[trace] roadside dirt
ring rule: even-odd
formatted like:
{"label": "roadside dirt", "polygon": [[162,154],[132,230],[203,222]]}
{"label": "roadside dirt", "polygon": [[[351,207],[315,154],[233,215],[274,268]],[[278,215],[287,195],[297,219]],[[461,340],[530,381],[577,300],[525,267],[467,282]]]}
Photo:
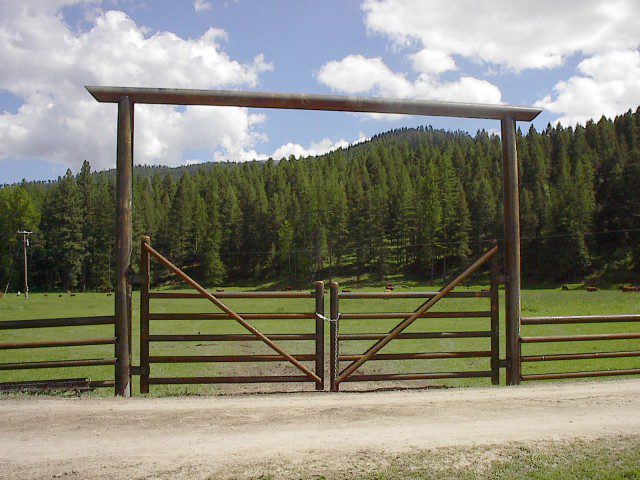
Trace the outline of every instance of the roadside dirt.
{"label": "roadside dirt", "polygon": [[0,478],[265,478],[290,478],[294,475],[315,478],[339,471],[342,476],[383,465],[389,456],[454,446],[497,445],[515,442],[539,444],[541,440],[564,440],[640,434],[640,380],[531,385],[524,387],[348,393],[304,393],[146,399],[23,397],[0,397]]}

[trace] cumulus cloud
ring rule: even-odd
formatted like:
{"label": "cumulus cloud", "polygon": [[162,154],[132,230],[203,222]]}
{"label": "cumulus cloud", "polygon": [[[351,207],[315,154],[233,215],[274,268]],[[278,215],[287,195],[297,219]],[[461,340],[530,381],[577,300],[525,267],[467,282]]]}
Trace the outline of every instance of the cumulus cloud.
{"label": "cumulus cloud", "polygon": [[640,42],[640,3],[635,0],[567,0],[559,1],[521,0],[517,1],[487,0],[480,3],[474,0],[365,0],[363,4],[366,25],[369,31],[387,36],[396,46],[425,48],[444,56],[458,56],[518,71],[531,68],[552,68],[561,65],[566,57],[576,54],[592,55],[614,50],[636,48]]}
{"label": "cumulus cloud", "polygon": [[346,148],[352,145],[369,140],[369,138],[360,133],[359,138],[353,142],[349,142],[343,139],[336,141],[334,141],[328,138],[325,138],[317,142],[312,142],[308,148],[306,148],[299,144],[290,142],[278,147],[270,157],[278,160],[283,158],[287,158],[292,155],[297,158],[320,155],[322,155],[341,148]]}
{"label": "cumulus cloud", "polygon": [[425,48],[410,56],[414,70],[418,72],[439,74],[448,71],[456,70],[457,67],[453,58],[448,54],[439,50],[434,50],[427,48]]}
{"label": "cumulus cloud", "polygon": [[549,95],[538,101],[535,105],[561,115],[557,120],[564,125],[571,125],[602,116],[612,117],[629,109],[636,109],[640,101],[640,53],[635,49],[625,51],[614,51],[600,55],[595,55],[580,62],[578,69],[581,74],[557,83],[554,88],[555,98]]}
{"label": "cumulus cloud", "polygon": [[[388,37],[394,49],[406,52],[414,70],[421,75],[413,84],[413,95],[425,94],[427,86],[431,88],[430,98],[462,99],[455,96],[462,95],[476,101],[492,91],[490,84],[482,84],[480,80],[463,77],[451,84],[438,80],[443,72],[456,70],[456,59],[463,59],[486,66],[488,73],[520,72],[530,69],[551,69],[564,65],[568,57],[576,56],[582,59],[577,68],[577,75],[556,83],[553,93],[539,100],[536,104],[558,114],[560,122],[571,124],[602,115],[613,116],[640,104],[638,49],[640,42],[640,3],[636,0],[572,0],[558,1],[522,0],[516,1],[488,0],[479,3],[473,0],[363,0],[362,7],[368,32]],[[390,80],[381,80],[371,91],[389,90]],[[396,80],[406,77],[392,72]]]}
{"label": "cumulus cloud", "polygon": [[[317,74],[318,80],[333,90],[350,94],[358,94],[371,93],[382,97],[413,98],[452,101],[465,101],[483,103],[501,103],[501,92],[496,86],[487,81],[467,76],[462,76],[458,79],[453,81],[444,81],[437,76],[421,73],[415,81],[408,80],[405,75],[392,71],[383,61],[380,57],[370,58],[359,55],[350,55],[338,61],[331,61],[322,66]],[[374,118],[393,118],[396,116],[382,115],[373,115]]]}
{"label": "cumulus cloud", "polygon": [[200,12],[210,10],[211,8],[212,7],[210,3],[204,0],[195,0],[194,3],[194,9],[196,12]]}
{"label": "cumulus cloud", "polygon": [[[260,73],[273,68],[260,53],[249,63],[241,63],[229,57],[220,46],[227,36],[224,31],[212,28],[195,39],[183,39],[170,32],[151,33],[120,11],[99,12],[84,31],[75,31],[66,24],[60,9],[76,2],[72,0],[53,2],[28,2],[3,0],[0,24],[0,63],[11,68],[0,69],[0,88],[21,98],[23,102],[16,113],[4,112],[0,114],[0,158],[26,159],[37,158],[77,168],[85,158],[98,168],[113,167],[115,155],[116,106],[96,103],[84,89],[86,84],[204,88],[235,88],[257,85]],[[196,149],[210,153],[211,158],[222,155],[233,160],[243,160],[261,136],[252,128],[264,120],[264,116],[250,114],[246,109],[189,107],[183,108],[140,105],[136,107],[136,160],[141,163],[163,163],[173,165],[182,163],[182,151]]]}

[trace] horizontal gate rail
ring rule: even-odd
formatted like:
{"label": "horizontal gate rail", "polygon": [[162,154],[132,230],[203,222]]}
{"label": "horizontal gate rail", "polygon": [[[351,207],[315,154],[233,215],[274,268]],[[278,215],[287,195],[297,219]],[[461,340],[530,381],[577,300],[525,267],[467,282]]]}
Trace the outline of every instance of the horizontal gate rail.
{"label": "horizontal gate rail", "polygon": [[[266,291],[264,292],[216,292],[215,297],[217,298],[240,299],[263,298],[277,298],[282,299],[289,298],[314,298],[316,294],[312,293],[299,291]],[[209,298],[205,294],[199,293],[182,293],[178,292],[174,293],[168,292],[149,292],[149,299],[205,299]]]}
{"label": "horizontal gate rail", "polygon": [[427,380],[448,379],[471,378],[487,378],[491,377],[492,371],[462,371],[460,372],[443,372],[427,373],[391,374],[361,374],[348,377],[345,382],[375,381],[384,380]]}
{"label": "horizontal gate rail", "polygon": [[[403,333],[396,335],[395,339],[399,340],[422,339],[448,339],[471,338],[488,338],[492,336],[492,332],[488,331],[462,331],[460,332],[415,332]],[[389,334],[381,333],[379,334],[338,334],[338,340],[378,340],[386,338]]]}
{"label": "horizontal gate rail", "polygon": [[94,316],[90,317],[56,318],[25,320],[0,321],[0,330],[8,330],[34,328],[65,327],[104,325],[115,325],[115,316]]}
{"label": "horizontal gate rail", "polygon": [[[414,353],[400,353],[378,354],[374,355],[370,360],[392,360],[415,359],[438,359],[461,358],[480,358],[491,357],[492,353],[491,351],[462,351],[460,352],[436,352]],[[358,358],[360,355],[339,355],[337,359],[344,361],[352,361]]]}
{"label": "horizontal gate rail", "polygon": [[[0,321],[0,330],[6,331],[15,330],[83,327],[88,326],[115,325],[115,316],[97,316]],[[89,389],[114,386],[115,382],[111,380],[94,380],[84,377],[80,379],[53,379],[0,382],[0,391],[34,390]],[[18,371],[43,369],[71,368],[105,366],[116,366],[116,361],[115,357],[103,358],[63,359],[0,363],[0,371]],[[111,345],[115,345],[116,337],[107,337],[58,340],[46,340],[10,342],[0,342],[0,350],[22,350]]]}
{"label": "horizontal gate rail", "polygon": [[[229,315],[222,313],[156,313],[154,314],[149,314],[149,320],[165,320],[169,321],[190,320],[229,320]],[[245,319],[250,320],[281,320],[304,319],[315,319],[317,314],[311,313],[238,313]]]}
{"label": "horizontal gate rail", "polygon": [[[640,323],[640,315],[591,315],[587,316],[560,316],[538,317],[525,317],[521,319],[521,324],[530,326],[580,324]],[[599,334],[528,336],[519,336],[519,345],[526,344],[558,343],[569,342],[592,342],[640,339],[640,333],[605,333]],[[640,351],[634,350],[627,351],[592,352],[578,353],[562,353],[527,355],[521,355],[521,363],[551,362],[607,359],[640,357]],[[640,368],[630,369],[608,369],[584,371],[526,374],[521,374],[521,380],[525,381],[582,378],[629,375],[640,375]]]}
{"label": "horizontal gate rail", "polygon": [[[491,317],[492,313],[491,311],[464,311],[462,312],[429,312],[421,314],[416,318],[437,318],[441,319],[448,318],[454,319],[459,318],[476,318]],[[413,313],[385,313],[341,313],[340,318],[344,320],[369,319],[405,319]]]}
{"label": "horizontal gate rail", "polygon": [[[140,393],[149,393],[149,385],[190,384],[301,382],[313,382],[317,390],[322,390],[324,385],[324,283],[316,282],[315,291],[239,292],[218,292],[211,294],[177,267],[151,247],[149,237],[143,236],[141,240],[141,265],[140,354]],[[291,364],[306,375],[196,376],[174,377],[151,377],[151,364],[200,363],[249,363],[253,362],[281,362]],[[251,354],[233,355],[150,355],[150,343],[155,342],[248,342],[263,342],[275,351],[276,355]],[[236,320],[251,334],[150,334],[150,322],[157,321],[210,321]],[[308,312],[260,312],[242,313],[233,311],[217,298],[242,299],[315,299],[315,308]],[[150,313],[151,299],[207,299],[223,311],[211,313]],[[150,261],[152,257],[197,291],[188,293],[150,292]],[[246,320],[307,320],[315,322],[315,333],[308,334],[296,333],[264,334],[251,325]],[[276,345],[273,341],[313,341],[316,349],[313,354],[289,354]],[[315,362],[315,372],[300,362]]]}
{"label": "horizontal gate rail", "polygon": [[[419,380],[457,378],[490,378],[493,384],[499,383],[499,332],[498,299],[499,275],[497,257],[497,247],[493,247],[452,282],[438,292],[338,292],[338,284],[334,282],[331,286],[331,330],[330,334],[331,344],[330,352],[331,362],[330,374],[332,391],[338,391],[340,382],[349,382],[388,380]],[[363,374],[354,373],[364,362],[372,361],[455,359],[458,358],[489,358],[491,368],[487,370],[452,372]],[[379,353],[380,349],[392,340],[472,339],[470,338],[487,338],[491,340],[491,348],[486,350],[442,352]],[[354,313],[340,311],[339,302],[348,299],[370,300],[379,299],[422,299],[427,301],[415,310],[407,313],[397,312]],[[490,329],[477,331],[404,332],[406,328],[417,319],[478,319],[485,318],[490,319]],[[392,320],[395,319],[404,320],[388,333],[339,333],[339,324],[346,320]],[[469,299],[488,298],[490,306],[489,310],[431,312],[427,310],[444,297]],[[489,289],[476,292],[453,292],[452,289],[478,269],[491,259],[491,269],[490,274],[491,284]],[[341,343],[349,341],[370,341],[377,341],[363,354],[340,354]],[[351,362],[343,371],[339,371],[340,361]]]}
{"label": "horizontal gate rail", "polygon": [[[216,363],[220,362],[241,363],[264,362],[287,362],[287,359],[278,355],[260,355],[244,354],[242,355],[202,355],[180,356],[176,355],[170,356],[149,356],[149,363]],[[315,361],[315,354],[307,354],[295,355],[294,353],[293,357],[300,361]]]}
{"label": "horizontal gate rail", "polygon": [[297,383],[309,382],[309,377],[301,375],[296,376],[290,375],[281,375],[277,376],[229,376],[207,377],[171,377],[149,378],[149,385],[193,384],[232,384],[255,383],[288,383],[292,382]]}
{"label": "horizontal gate rail", "polygon": [[[253,341],[262,341],[251,334],[204,334],[182,335],[170,334],[164,335],[160,334],[156,334],[145,337],[151,342],[183,342],[206,341],[216,342],[217,341],[236,341],[240,342]],[[271,339],[282,341],[301,341],[316,340],[316,334],[268,334]]]}
{"label": "horizontal gate rail", "polygon": [[[390,299],[394,298],[413,299],[430,299],[436,297],[441,292],[341,292],[337,295],[342,299]],[[448,298],[485,298],[490,297],[490,291],[480,291],[478,292],[449,292],[447,295]]]}

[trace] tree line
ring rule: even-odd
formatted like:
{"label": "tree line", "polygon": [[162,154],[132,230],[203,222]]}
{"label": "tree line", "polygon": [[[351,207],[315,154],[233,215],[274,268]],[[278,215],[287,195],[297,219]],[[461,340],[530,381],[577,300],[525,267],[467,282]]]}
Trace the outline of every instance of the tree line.
{"label": "tree line", "polygon": [[[207,285],[273,280],[299,285],[334,276],[380,279],[393,275],[433,282],[448,277],[485,249],[492,240],[502,240],[501,143],[498,136],[480,130],[476,135],[421,127],[389,131],[360,144],[318,157],[237,164],[213,163],[176,169],[137,167],[134,172],[134,239],[147,233],[158,250]],[[523,272],[526,282],[569,282],[589,276],[610,274],[629,277],[640,265],[640,109],[611,119],[603,118],[574,128],[550,125],[543,131],[518,132]],[[53,182],[25,182],[0,188],[0,274],[18,288],[22,245],[15,231],[23,227],[34,231],[29,251],[33,289],[110,290],[113,280],[115,175],[111,172],[92,172],[87,160],[77,174],[70,172]],[[164,279],[159,269],[155,278]]]}

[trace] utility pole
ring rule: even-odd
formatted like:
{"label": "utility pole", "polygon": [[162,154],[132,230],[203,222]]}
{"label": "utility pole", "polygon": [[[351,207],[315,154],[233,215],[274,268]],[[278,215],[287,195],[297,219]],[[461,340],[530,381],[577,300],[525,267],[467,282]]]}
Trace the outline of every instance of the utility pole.
{"label": "utility pole", "polygon": [[27,248],[29,245],[28,235],[32,234],[32,231],[20,230],[17,233],[23,236],[23,248],[24,270],[24,279],[25,299],[28,299],[28,295],[29,291],[28,286],[28,273],[27,252]]}

